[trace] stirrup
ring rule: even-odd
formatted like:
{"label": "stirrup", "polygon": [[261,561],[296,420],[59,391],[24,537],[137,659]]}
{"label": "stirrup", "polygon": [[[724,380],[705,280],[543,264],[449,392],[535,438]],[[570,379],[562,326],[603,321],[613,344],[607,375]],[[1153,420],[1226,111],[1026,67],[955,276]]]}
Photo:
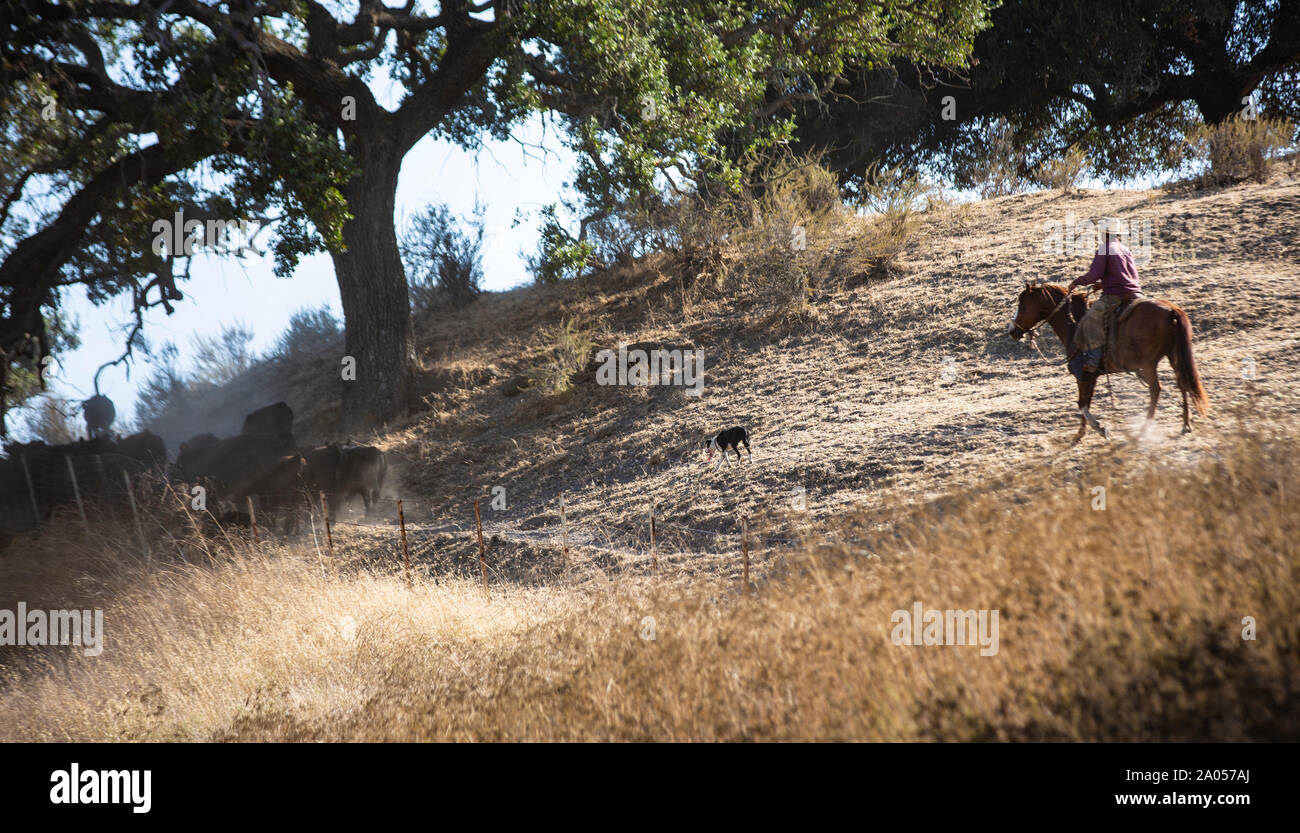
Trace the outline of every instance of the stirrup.
{"label": "stirrup", "polygon": [[1084,380],[1084,372],[1083,368],[1084,360],[1082,353],[1078,353],[1072,357],[1068,361],[1067,367],[1070,373],[1074,376],[1081,382]]}

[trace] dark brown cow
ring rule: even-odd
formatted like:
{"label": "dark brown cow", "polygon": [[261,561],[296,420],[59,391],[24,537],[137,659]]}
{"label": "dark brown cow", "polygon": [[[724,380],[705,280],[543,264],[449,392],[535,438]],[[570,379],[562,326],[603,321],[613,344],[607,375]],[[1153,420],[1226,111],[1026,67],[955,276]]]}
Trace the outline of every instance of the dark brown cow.
{"label": "dark brown cow", "polygon": [[319,499],[319,494],[323,492],[332,496],[337,490],[338,474],[343,450],[338,445],[327,445],[312,448],[302,452],[306,462],[304,477],[307,486],[312,492],[313,498]]}
{"label": "dark brown cow", "polygon": [[50,447],[41,441],[23,444],[10,444],[6,448],[10,458],[0,463],[0,527],[8,530],[31,529],[46,518],[59,506],[72,503],[79,493],[85,505],[119,500],[125,493],[124,474],[133,477],[149,468],[148,463],[116,453],[114,443],[106,437]]}
{"label": "dark brown cow", "polygon": [[293,535],[298,531],[301,511],[306,508],[306,486],[303,476],[307,464],[305,459],[297,454],[289,454],[274,460],[234,495],[236,507],[242,508],[245,497],[256,497],[267,518],[267,528],[271,528],[273,520],[278,518],[282,521],[284,534]]}
{"label": "dark brown cow", "polygon": [[166,445],[160,436],[148,431],[142,431],[116,441],[116,453],[155,466],[165,466],[167,459]]}
{"label": "dark brown cow", "polygon": [[377,504],[386,474],[387,467],[386,458],[382,451],[374,447],[357,445],[349,445],[342,448],[336,490],[336,494],[343,507],[359,494],[363,499],[367,518],[371,515],[373,508]]}
{"label": "dark brown cow", "polygon": [[331,517],[357,496],[361,496],[366,506],[366,515],[370,516],[378,499],[386,474],[387,465],[384,453],[375,447],[356,445],[327,445],[311,449],[304,453],[307,462],[304,478],[314,497],[324,491],[328,496],[328,507]]}
{"label": "dark brown cow", "polygon": [[293,412],[285,402],[281,401],[248,414],[242,427],[241,434],[272,434],[293,433]]}
{"label": "dark brown cow", "polygon": [[200,457],[216,445],[220,440],[217,436],[211,433],[203,433],[190,438],[179,445],[175,468],[178,472],[191,468]]}
{"label": "dark brown cow", "polygon": [[292,434],[276,434],[247,434],[221,439],[204,449],[196,451],[187,444],[177,459],[176,474],[181,479],[189,481],[207,480],[216,497],[246,494],[249,486],[265,473],[270,466],[285,456],[297,453]]}

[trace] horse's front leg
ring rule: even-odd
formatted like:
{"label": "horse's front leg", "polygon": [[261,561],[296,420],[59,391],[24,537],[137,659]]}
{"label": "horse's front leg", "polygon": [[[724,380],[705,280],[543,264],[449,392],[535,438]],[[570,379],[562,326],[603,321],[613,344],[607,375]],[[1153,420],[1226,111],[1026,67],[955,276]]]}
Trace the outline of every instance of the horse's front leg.
{"label": "horse's front leg", "polygon": [[1072,442],[1076,443],[1081,440],[1090,425],[1106,439],[1110,438],[1109,433],[1090,412],[1089,408],[1093,396],[1098,375],[1093,374],[1087,376],[1086,380],[1079,380],[1079,413],[1081,420],[1080,430]]}
{"label": "horse's front leg", "polygon": [[1091,399],[1093,382],[1080,379],[1078,381],[1078,413],[1080,421],[1080,426],[1078,431],[1072,440],[1071,444],[1074,445],[1081,441],[1085,435],[1088,427],[1088,419],[1086,415],[1086,405]]}

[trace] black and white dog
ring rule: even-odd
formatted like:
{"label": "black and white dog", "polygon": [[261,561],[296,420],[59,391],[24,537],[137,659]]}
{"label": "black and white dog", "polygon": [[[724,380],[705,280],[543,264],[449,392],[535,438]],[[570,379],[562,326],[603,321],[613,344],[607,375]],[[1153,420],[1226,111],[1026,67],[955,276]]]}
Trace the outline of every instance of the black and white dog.
{"label": "black and white dog", "polygon": [[710,460],[717,451],[722,455],[714,469],[715,473],[725,458],[726,460],[728,447],[736,453],[738,462],[742,459],[739,450],[739,444],[744,445],[751,461],[752,461],[752,452],[750,448],[749,435],[747,429],[741,426],[736,426],[720,432],[702,442],[702,447]]}

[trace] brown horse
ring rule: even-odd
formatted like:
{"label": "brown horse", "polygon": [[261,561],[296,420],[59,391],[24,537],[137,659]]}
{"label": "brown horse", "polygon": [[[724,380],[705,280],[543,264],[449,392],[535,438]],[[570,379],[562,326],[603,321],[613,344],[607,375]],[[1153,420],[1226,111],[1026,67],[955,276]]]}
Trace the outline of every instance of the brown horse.
{"label": "brown horse", "polygon": [[[1200,417],[1208,413],[1209,405],[1192,352],[1191,326],[1185,311],[1165,301],[1142,299],[1129,309],[1115,338],[1115,349],[1106,353],[1104,373],[1135,372],[1148,386],[1150,394],[1146,420],[1153,420],[1161,388],[1156,367],[1163,356],[1169,360],[1183,398],[1183,433],[1190,432],[1189,399]],[[1006,332],[1017,341],[1046,321],[1069,352],[1073,352],[1073,341],[1077,324],[1086,310],[1087,302],[1082,294],[1071,295],[1066,304],[1067,289],[1060,285],[1029,282],[1019,296],[1017,314]],[[1078,403],[1081,426],[1073,442],[1081,440],[1089,425],[1109,439],[1109,433],[1088,410],[1100,373],[1085,373],[1078,380]]]}

